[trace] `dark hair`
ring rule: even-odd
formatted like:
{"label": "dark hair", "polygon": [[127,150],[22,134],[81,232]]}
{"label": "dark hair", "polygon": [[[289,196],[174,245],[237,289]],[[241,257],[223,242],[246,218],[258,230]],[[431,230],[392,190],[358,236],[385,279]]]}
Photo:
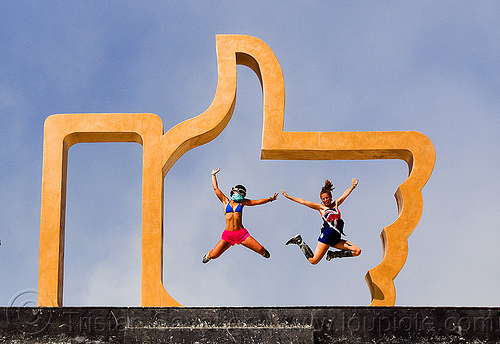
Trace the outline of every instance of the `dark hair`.
{"label": "dark hair", "polygon": [[326,179],[325,184],[322,188],[320,192],[320,196],[325,193],[329,195],[329,196],[333,196],[332,195],[331,191],[335,188],[331,182],[332,181],[327,180]]}
{"label": "dark hair", "polygon": [[230,196],[231,195],[235,192],[239,194],[244,197],[246,197],[246,188],[242,185],[237,185],[233,187],[232,187],[230,192]]}

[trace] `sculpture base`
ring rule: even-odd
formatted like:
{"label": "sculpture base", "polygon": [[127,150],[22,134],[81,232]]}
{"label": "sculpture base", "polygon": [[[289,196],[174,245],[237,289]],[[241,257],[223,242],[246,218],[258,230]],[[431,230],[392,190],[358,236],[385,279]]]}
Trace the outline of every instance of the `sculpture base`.
{"label": "sculpture base", "polygon": [[0,309],[0,342],[7,343],[197,343],[398,343],[500,343],[500,308],[468,307],[218,307],[200,308],[196,307],[170,308],[74,307],[50,308],[7,307]]}

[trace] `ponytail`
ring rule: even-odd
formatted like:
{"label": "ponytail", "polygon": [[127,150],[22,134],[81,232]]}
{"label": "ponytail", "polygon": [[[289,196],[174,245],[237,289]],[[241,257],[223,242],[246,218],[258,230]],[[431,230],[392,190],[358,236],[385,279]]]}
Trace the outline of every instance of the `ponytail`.
{"label": "ponytail", "polygon": [[320,195],[325,193],[331,196],[332,196],[332,192],[331,191],[336,188],[333,185],[331,181],[327,180],[326,179],[325,183],[320,192]]}

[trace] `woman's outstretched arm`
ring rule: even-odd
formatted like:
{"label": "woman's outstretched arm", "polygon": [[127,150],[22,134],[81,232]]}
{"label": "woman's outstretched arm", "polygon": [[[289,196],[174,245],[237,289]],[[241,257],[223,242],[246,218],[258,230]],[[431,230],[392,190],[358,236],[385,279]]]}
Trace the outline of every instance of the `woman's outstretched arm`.
{"label": "woman's outstretched arm", "polygon": [[242,202],[243,205],[248,206],[252,206],[264,204],[271,202],[277,199],[278,193],[274,193],[274,195],[268,198],[260,199],[256,200],[244,199]]}
{"label": "woman's outstretched arm", "polygon": [[339,198],[337,198],[335,202],[336,202],[335,205],[338,206],[344,202],[346,198],[350,195],[355,188],[356,188],[359,181],[357,178],[353,178],[352,181],[352,186],[346,190],[344,192]]}
{"label": "woman's outstretched arm", "polygon": [[222,203],[226,198],[226,197],[218,187],[218,185],[216,175],[220,170],[220,168],[219,168],[212,170],[212,174],[211,172],[212,178],[212,184],[214,191],[216,195]]}
{"label": "woman's outstretched arm", "polygon": [[293,201],[306,206],[313,209],[317,210],[321,210],[322,206],[321,204],[308,201],[301,198],[294,197],[289,195],[283,190],[281,190],[284,196],[289,199]]}

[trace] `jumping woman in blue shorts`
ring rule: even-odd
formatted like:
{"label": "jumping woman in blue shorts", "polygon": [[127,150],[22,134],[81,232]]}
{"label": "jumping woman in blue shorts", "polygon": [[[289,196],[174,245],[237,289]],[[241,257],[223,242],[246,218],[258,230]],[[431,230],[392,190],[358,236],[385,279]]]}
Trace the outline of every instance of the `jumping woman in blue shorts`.
{"label": "jumping woman in blue shorts", "polygon": [[[303,199],[290,196],[282,190],[283,195],[287,198],[293,201],[319,211],[324,222],[318,241],[317,247],[314,253],[312,251],[299,234],[287,241],[286,245],[295,244],[299,246],[310,263],[316,265],[326,253],[328,262],[331,258],[353,257],[361,255],[361,249],[352,243],[348,241],[341,239],[341,234],[343,234],[343,223],[340,212],[338,208],[358,185],[358,179],[353,178],[351,187],[346,190],[342,195],[333,202],[332,194],[333,184],[328,180],[325,181],[325,185],[321,188],[320,196],[322,204],[307,201]],[[334,251],[328,249],[331,247],[339,249]]]}

